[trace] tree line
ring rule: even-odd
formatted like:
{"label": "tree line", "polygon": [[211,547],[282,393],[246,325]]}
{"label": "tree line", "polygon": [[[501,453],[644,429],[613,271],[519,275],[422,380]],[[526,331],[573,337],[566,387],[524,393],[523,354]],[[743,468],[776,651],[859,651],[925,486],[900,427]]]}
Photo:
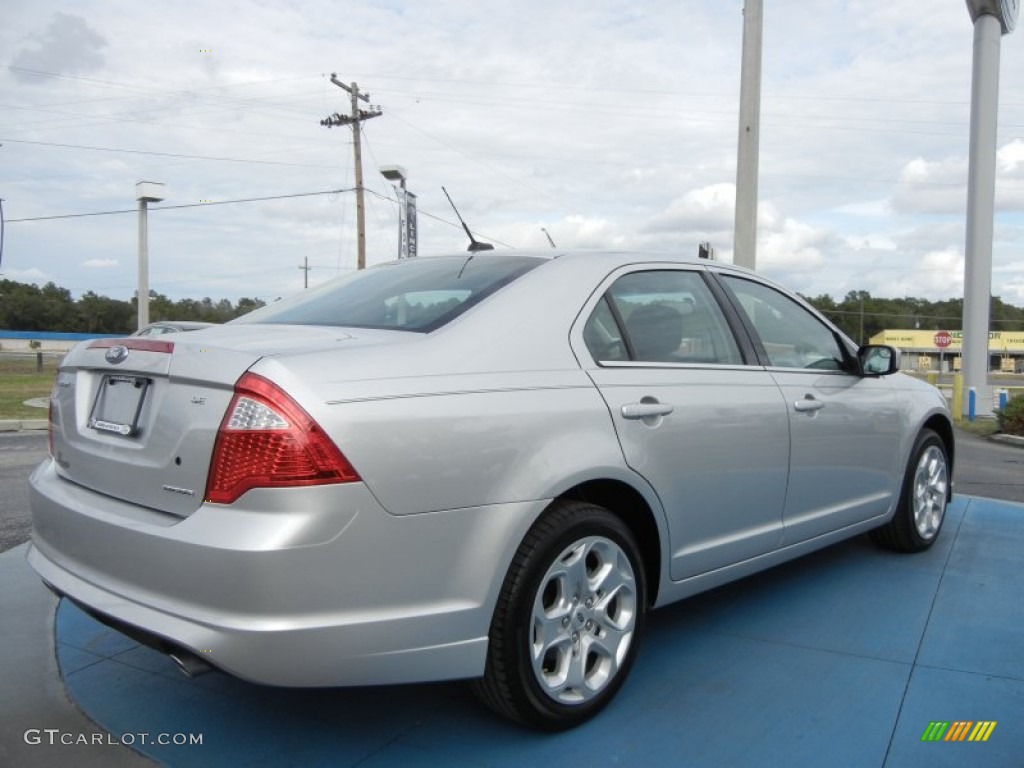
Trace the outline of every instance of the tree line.
{"label": "tree line", "polygon": [[[43,287],[4,279],[0,281],[0,329],[19,331],[38,331],[109,334],[125,334],[135,330],[137,323],[137,301],[135,297],[128,301],[113,299],[88,291],[76,300],[69,291],[49,281]],[[200,300],[186,299],[174,301],[156,291],[150,291],[149,312],[151,320],[188,320],[222,323],[265,305],[261,299],[242,298],[235,304],[225,298],[215,302],[209,296]]]}
{"label": "tree line", "polygon": [[[963,298],[958,298],[935,301],[910,297],[895,299],[877,298],[864,291],[850,291],[839,302],[826,294],[804,298],[854,340],[861,344],[885,329],[962,330]],[[992,297],[990,311],[990,331],[1024,331],[1024,308],[1005,303],[998,297]]]}
{"label": "tree line", "polygon": [[[137,307],[135,297],[128,301],[113,299],[89,291],[76,300],[69,291],[50,282],[41,286],[0,279],[0,329],[23,331],[47,331],[120,334],[135,330]],[[863,343],[883,329],[962,330],[963,300],[959,298],[938,301],[909,297],[894,299],[872,297],[867,291],[850,291],[839,301],[826,294],[804,298],[854,340]],[[189,320],[222,323],[265,305],[261,299],[242,298],[235,304],[225,298],[215,302],[210,298],[172,300],[158,292],[150,291],[149,313],[153,320]],[[993,331],[1024,331],[1024,308],[1005,303],[997,296],[991,300],[990,327]]]}

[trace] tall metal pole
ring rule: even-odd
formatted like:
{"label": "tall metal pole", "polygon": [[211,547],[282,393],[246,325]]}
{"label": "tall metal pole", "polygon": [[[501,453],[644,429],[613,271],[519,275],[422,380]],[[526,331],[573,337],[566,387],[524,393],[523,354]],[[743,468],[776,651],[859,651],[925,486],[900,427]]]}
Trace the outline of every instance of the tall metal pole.
{"label": "tall metal pole", "polygon": [[[991,413],[992,399],[988,383],[989,363],[989,325],[992,260],[1000,50],[1001,34],[1014,28],[1015,12],[1004,21],[994,14],[1003,11],[993,4],[968,0],[968,8],[974,22],[972,90],[969,156],[962,353],[962,366],[965,389],[975,388],[978,413]],[[967,415],[968,402],[962,415]]]}
{"label": "tall metal pole", "polygon": [[137,328],[140,329],[149,323],[148,244],[147,198],[143,197],[138,200],[139,206],[138,229],[138,275],[137,298]]}
{"label": "tall metal pole", "polygon": [[734,234],[734,264],[752,269],[756,268],[756,241],[759,161],[759,137],[763,16],[762,11],[762,0],[746,0],[744,8],[743,45],[741,75],[739,127]]}
{"label": "tall metal pole", "polygon": [[398,219],[397,258],[401,260],[415,255],[415,243],[410,241],[410,231],[415,228],[415,223],[409,221],[410,213],[410,194],[407,189],[407,172],[405,168],[399,165],[382,165],[379,169],[383,177],[393,183],[398,182],[396,189],[396,194],[398,201]]}
{"label": "tall metal pole", "polygon": [[160,202],[165,196],[165,188],[163,183],[141,181],[136,184],[136,198],[139,204],[138,225],[138,275],[137,298],[137,324],[140,329],[149,323],[148,236],[148,202]]}

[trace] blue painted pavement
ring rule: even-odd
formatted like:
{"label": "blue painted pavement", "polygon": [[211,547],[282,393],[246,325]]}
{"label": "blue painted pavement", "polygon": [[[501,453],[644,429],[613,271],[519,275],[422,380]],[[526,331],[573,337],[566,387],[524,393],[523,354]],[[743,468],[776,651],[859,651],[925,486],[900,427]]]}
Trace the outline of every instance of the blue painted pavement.
{"label": "blue painted pavement", "polygon": [[[1019,768],[1024,762],[1024,506],[960,496],[951,505],[939,542],[925,554],[903,555],[880,551],[864,536],[651,614],[637,664],[619,696],[597,719],[569,733],[543,735],[503,722],[480,707],[462,683],[355,689],[288,690],[251,685],[216,673],[188,681],[166,658],[101,625],[64,600],[58,608],[55,645],[67,693],[91,719],[147,756],[174,768],[196,766],[506,766],[571,764],[593,766],[952,766]],[[997,721],[988,742],[922,742],[921,736],[932,721]],[[202,745],[139,744],[141,734],[202,734]]]}

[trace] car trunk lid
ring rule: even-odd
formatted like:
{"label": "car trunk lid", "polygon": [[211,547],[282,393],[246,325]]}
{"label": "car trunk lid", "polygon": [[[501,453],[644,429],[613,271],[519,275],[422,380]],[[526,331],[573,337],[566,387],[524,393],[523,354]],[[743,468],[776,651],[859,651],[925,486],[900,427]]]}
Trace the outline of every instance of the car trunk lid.
{"label": "car trunk lid", "polygon": [[183,342],[176,339],[105,339],[79,345],[62,361],[52,397],[53,454],[60,476],[111,497],[183,517],[189,515],[201,505],[213,444],[237,380],[260,356],[257,352],[226,349],[207,344]]}

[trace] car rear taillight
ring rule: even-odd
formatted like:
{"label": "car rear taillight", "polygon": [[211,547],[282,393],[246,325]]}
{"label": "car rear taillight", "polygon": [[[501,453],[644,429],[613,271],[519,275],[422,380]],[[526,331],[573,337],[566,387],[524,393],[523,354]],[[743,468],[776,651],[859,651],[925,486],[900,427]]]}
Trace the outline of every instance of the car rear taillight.
{"label": "car rear taillight", "polygon": [[55,395],[52,394],[48,402],[48,452],[51,458],[54,454],[53,446],[54,442],[54,399]]}
{"label": "car rear taillight", "polygon": [[257,374],[245,373],[236,384],[235,393],[217,433],[205,496],[207,502],[231,504],[252,487],[290,487],[353,482],[360,479],[355,470],[318,424],[297,403],[275,384]]}

